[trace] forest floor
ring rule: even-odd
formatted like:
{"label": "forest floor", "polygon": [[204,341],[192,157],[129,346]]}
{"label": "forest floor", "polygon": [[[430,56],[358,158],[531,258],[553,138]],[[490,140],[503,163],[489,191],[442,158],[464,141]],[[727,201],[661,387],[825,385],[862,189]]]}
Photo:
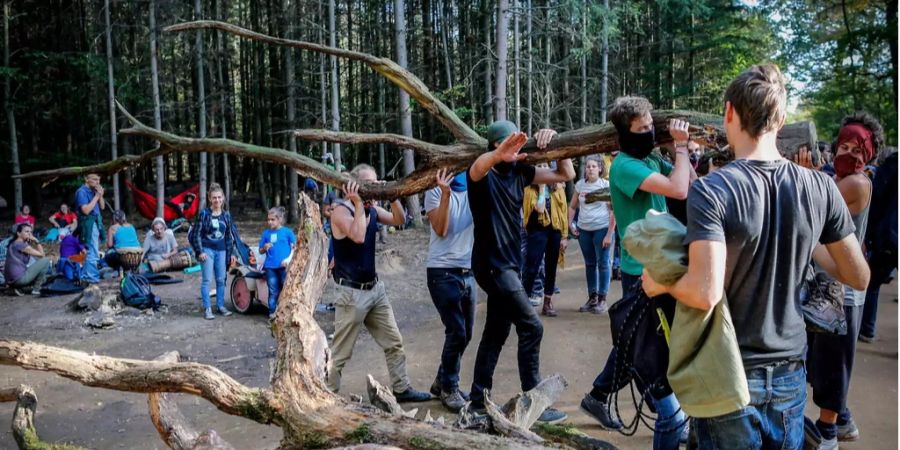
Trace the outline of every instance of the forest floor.
{"label": "forest floor", "polygon": [[[177,272],[172,275],[185,281],[180,284],[153,287],[169,307],[151,315],[131,311],[117,316],[115,329],[93,330],[81,325],[86,315],[67,311],[65,305],[72,296],[50,298],[0,297],[0,338],[27,340],[99,354],[127,358],[150,359],[175,349],[187,360],[214,365],[241,382],[251,386],[268,386],[275,348],[263,310],[209,321],[201,319],[199,293],[200,275]],[[86,387],[52,374],[0,365],[0,388],[26,383],[34,387],[39,398],[36,426],[41,437],[50,442],[68,442],[96,449],[165,449],[148,415],[147,396]],[[582,259],[577,245],[569,245],[566,268],[559,270],[560,294],[555,297],[560,316],[544,319],[545,330],[540,363],[544,377],[557,372],[565,376],[570,385],[556,406],[569,415],[568,422],[591,435],[608,441],[623,449],[650,449],[652,433],[642,427],[634,437],[601,430],[598,424],[577,407],[606,359],[611,343],[608,317],[576,312],[586,297]],[[405,341],[409,373],[416,388],[426,391],[434,378],[443,339],[443,328],[428,295],[423,262],[427,253],[428,233],[421,229],[388,235],[386,245],[380,245],[379,268]],[[897,282],[882,289],[877,341],[859,346],[849,403],[863,435],[858,443],[842,444],[842,449],[897,448]],[[281,436],[280,429],[221,413],[205,400],[189,395],[178,395],[178,402],[186,417],[200,430],[212,428],[239,449],[275,449]],[[352,360],[344,370],[342,393],[365,395],[366,372],[389,385],[383,354],[368,333],[361,334]],[[517,337],[512,333],[506,344],[495,375],[495,398],[504,401],[519,390],[515,349]],[[480,292],[475,336],[463,358],[462,386],[468,390],[485,314],[484,294]],[[240,223],[246,243],[255,246],[264,223],[260,222]],[[426,411],[453,418],[436,400],[418,405],[420,417]],[[333,330],[333,312],[319,312],[315,316],[327,334]],[[0,432],[0,449],[12,449],[16,446],[7,425]],[[629,395],[621,395],[623,417],[633,417]],[[613,281],[609,298],[620,298],[620,283]],[[330,284],[320,301],[328,302],[336,295]],[[10,417],[14,405],[0,404]],[[806,413],[813,418],[817,411],[811,404]]]}

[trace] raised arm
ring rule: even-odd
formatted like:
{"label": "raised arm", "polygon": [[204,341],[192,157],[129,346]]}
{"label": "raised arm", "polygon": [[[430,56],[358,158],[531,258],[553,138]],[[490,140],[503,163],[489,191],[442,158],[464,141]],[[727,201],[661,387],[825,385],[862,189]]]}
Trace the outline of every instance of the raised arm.
{"label": "raised arm", "polygon": [[332,213],[332,222],[334,237],[338,239],[350,238],[354,242],[358,244],[364,243],[366,231],[366,221],[364,205],[358,193],[359,186],[355,181],[351,181],[343,186],[346,199],[351,202],[354,207],[354,211],[353,216],[345,207],[335,207]]}
{"label": "raised arm", "polygon": [[521,132],[516,132],[507,137],[495,150],[487,152],[479,156],[469,169],[469,176],[473,182],[477,182],[484,178],[490,169],[500,162],[512,162],[524,159],[527,155],[518,153],[527,141],[527,136]]}
{"label": "raised arm", "polygon": [[406,223],[405,209],[398,198],[391,203],[391,210],[389,211],[377,205],[375,209],[378,215],[378,221],[385,225],[396,226],[400,226]]}
{"label": "raised arm", "polygon": [[643,191],[681,200],[686,199],[690,182],[696,178],[696,174],[691,167],[688,150],[688,122],[679,120],[671,120],[669,126],[669,130],[675,142],[675,162],[674,167],[668,177],[657,173],[652,174],[645,179],[638,188]]}
{"label": "raised arm", "polygon": [[449,222],[450,200],[451,194],[450,183],[454,176],[447,173],[447,169],[441,169],[436,176],[436,180],[440,189],[440,197],[438,207],[430,210],[426,213],[432,228],[439,237],[445,237],[449,229]]}

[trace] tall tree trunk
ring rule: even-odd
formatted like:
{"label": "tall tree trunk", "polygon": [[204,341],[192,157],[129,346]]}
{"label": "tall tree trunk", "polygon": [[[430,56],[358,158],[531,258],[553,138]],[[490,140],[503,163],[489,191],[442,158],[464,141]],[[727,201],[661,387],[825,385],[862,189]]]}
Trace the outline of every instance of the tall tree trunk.
{"label": "tall tree trunk", "polygon": [[[111,34],[110,5],[109,0],[105,0],[106,49],[108,88],[108,99],[110,134],[110,153],[113,160],[118,158],[117,131],[115,100],[115,87],[113,65],[113,54]],[[120,198],[119,173],[113,175],[113,205],[116,210],[121,209]]]}
{"label": "tall tree trunk", "polygon": [[491,30],[493,11],[490,0],[482,0],[481,10],[482,14],[482,35],[484,39],[485,58],[484,59],[485,63],[483,72],[484,102],[482,106],[484,113],[485,123],[490,125],[494,120],[493,113],[495,100],[492,90],[492,82],[491,78],[492,72]]}
{"label": "tall tree trunk", "polygon": [[[4,85],[4,107],[7,118],[8,126],[8,136],[11,156],[12,170],[13,175],[17,175],[21,173],[21,169],[18,148],[18,142],[14,111],[11,99],[11,75],[7,74]],[[10,68],[9,32],[10,22],[10,6],[11,0],[4,1],[4,66]],[[16,213],[21,210],[23,203],[23,197],[22,180],[18,178],[14,178],[14,198]]]}
{"label": "tall tree trunk", "polygon": [[[331,129],[334,131],[340,131],[341,127],[341,122],[339,106],[340,93],[339,92],[339,84],[340,80],[338,76],[339,69],[337,57],[332,55],[331,60]],[[335,19],[335,0],[329,0],[328,18],[329,44],[332,47],[337,47]],[[334,162],[337,170],[341,170],[342,161],[341,154],[341,145],[337,143],[332,144]]]}
{"label": "tall tree trunk", "polygon": [[521,6],[520,0],[513,0],[513,17],[514,65],[513,69],[514,77],[514,100],[515,122],[517,126],[521,126],[521,88],[520,84],[521,80],[520,73],[520,13],[519,9]]}
{"label": "tall tree trunk", "polygon": [[[285,80],[287,87],[287,129],[293,129],[296,125],[296,110],[295,103],[294,70],[293,49],[289,48],[285,48]],[[288,174],[290,189],[289,222],[293,223],[298,216],[298,176],[296,170],[290,169]],[[295,8],[291,6],[287,0],[282,0],[282,13],[285,20],[284,36],[290,40],[292,36],[291,28],[294,21],[294,17],[293,12]],[[289,150],[295,154],[297,151],[297,144],[296,137],[293,133],[289,133],[288,138]]]}
{"label": "tall tree trunk", "polygon": [[[154,107],[154,127],[160,131],[162,127],[161,118],[157,56],[156,4],[156,0],[150,0],[150,10],[149,14],[151,65],[151,82]],[[163,157],[159,156],[156,161],[156,186],[157,208],[157,217],[164,217],[165,195],[165,163]]]}
{"label": "tall tree trunk", "polygon": [[545,74],[546,80],[544,87],[544,95],[543,128],[551,128],[552,102],[552,92],[553,68],[551,65],[551,50],[552,46],[551,39],[551,34],[549,31],[550,16],[549,1],[545,2],[545,14],[544,19],[545,25],[542,30],[544,37]]}
{"label": "tall tree trunk", "polygon": [[686,106],[690,108],[696,108],[696,103],[694,99],[695,91],[695,70],[694,66],[695,62],[695,51],[694,47],[695,37],[695,15],[692,4],[690,14],[689,43],[687,69],[688,69],[688,89],[690,100]]}
{"label": "tall tree trunk", "polygon": [[526,34],[528,37],[527,43],[528,55],[527,73],[528,77],[526,103],[526,108],[528,113],[527,134],[530,135],[533,133],[533,75],[533,24],[533,0],[527,0]]}
{"label": "tall tree trunk", "polygon": [[[202,30],[198,30],[195,39],[195,54],[197,78],[197,97],[199,108],[199,128],[198,133],[201,138],[206,137],[207,133],[206,101],[205,94],[205,78],[203,64],[204,53],[203,50],[203,39]],[[205,208],[207,201],[206,195],[207,191],[208,161],[208,156],[206,152],[201,152],[200,157],[199,177],[200,189],[199,198],[200,204],[200,208]],[[202,20],[201,0],[194,0],[194,8],[195,20]]]}
{"label": "tall tree trunk", "polygon": [[609,0],[604,0],[604,10],[602,23],[603,33],[602,31],[601,69],[600,104],[600,123],[605,123],[607,120],[607,114],[609,105],[608,92],[608,81],[609,77],[608,70],[609,42],[609,36],[608,17],[610,13],[609,8]]}
{"label": "tall tree trunk", "polygon": [[[378,77],[377,84],[378,96],[378,115],[379,131],[383,133],[385,131],[385,89],[384,82],[382,77]],[[386,175],[385,170],[386,170],[385,163],[385,143],[381,142],[378,146],[378,161],[379,175],[383,180]]]}
{"label": "tall tree trunk", "polygon": [[[407,67],[406,26],[405,13],[405,0],[394,0],[395,24],[395,40],[397,64],[404,69]],[[399,96],[399,103],[402,135],[412,137],[412,125],[409,94],[401,88]],[[416,226],[421,226],[422,222],[419,204],[418,195],[412,195],[406,198],[406,207]],[[415,170],[415,163],[414,152],[410,149],[403,149],[403,174],[408,175]]]}
{"label": "tall tree trunk", "polygon": [[886,5],[885,12],[888,31],[885,35],[888,41],[891,56],[892,72],[891,78],[893,89],[893,97],[895,108],[898,106],[898,63],[898,22],[897,18],[898,12],[898,0],[887,0]]}
{"label": "tall tree trunk", "polygon": [[[326,63],[327,59],[325,54],[319,54],[320,65],[319,78],[320,78],[321,116],[321,128],[325,129],[328,125],[328,110],[327,87]],[[324,141],[321,144],[321,156],[324,164],[328,149],[328,143]],[[325,46],[325,39],[322,26],[318,28],[318,42]],[[326,19],[324,11],[323,2],[319,1],[319,18],[324,21]],[[340,170],[339,166],[335,166],[336,170]]]}
{"label": "tall tree trunk", "polygon": [[506,96],[508,79],[507,74],[508,38],[508,28],[509,0],[499,0],[498,5],[498,16],[496,30],[496,51],[498,60],[496,73],[494,98],[495,96],[495,110],[494,115],[497,120],[507,120],[507,100]]}
{"label": "tall tree trunk", "polygon": [[[225,83],[223,66],[227,66],[228,56],[225,52],[224,47],[222,32],[218,32],[217,35],[217,73],[218,83],[220,87],[221,117],[221,138],[227,138],[227,129],[229,105],[229,95],[230,89],[226,82]],[[225,195],[225,203],[227,209],[230,204],[230,199],[232,194],[229,155],[221,154],[223,169],[223,176]],[[226,0],[218,0],[216,3],[216,16],[218,20],[227,22],[227,18],[222,15],[222,3]]]}

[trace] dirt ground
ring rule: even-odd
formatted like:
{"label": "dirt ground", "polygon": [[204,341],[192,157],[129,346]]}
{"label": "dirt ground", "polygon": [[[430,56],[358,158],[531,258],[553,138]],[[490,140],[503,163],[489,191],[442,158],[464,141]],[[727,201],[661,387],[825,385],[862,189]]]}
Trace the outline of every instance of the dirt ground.
{"label": "dirt ground", "polygon": [[[150,359],[173,349],[189,360],[214,365],[239,381],[252,386],[268,386],[274,346],[263,311],[208,321],[200,315],[199,274],[185,275],[179,272],[172,274],[184,283],[154,288],[169,308],[151,315],[131,311],[116,318],[117,324],[113,330],[95,331],[81,325],[86,315],[66,311],[65,304],[71,298],[0,297],[0,338],[27,340],[94,353],[125,358]],[[0,387],[29,383],[36,389],[39,400],[36,424],[41,437],[50,442],[68,442],[96,449],[165,449],[149,419],[146,396],[86,387],[55,375],[0,365]],[[645,429],[630,437],[603,430],[577,406],[604,362],[611,343],[608,317],[577,313],[586,296],[582,259],[577,245],[570,245],[566,258],[568,265],[559,272],[560,295],[556,296],[560,317],[546,319],[541,356],[542,371],[545,376],[558,372],[566,377],[570,386],[556,406],[570,415],[567,421],[589,434],[609,441],[624,449],[650,449],[652,435]],[[380,276],[384,280],[405,340],[409,373],[416,387],[426,390],[435,376],[444,331],[427,292],[424,267],[428,236],[424,229],[389,234],[378,262]],[[849,402],[863,437],[857,443],[842,445],[842,449],[897,448],[897,288],[896,281],[881,291],[877,341],[871,344],[860,344]],[[179,395],[179,406],[198,429],[213,428],[238,449],[275,449],[282,433],[279,428],[225,415],[197,396]],[[383,383],[388,383],[383,354],[368,334],[362,333],[353,359],[345,369],[342,394],[365,394],[365,373],[371,373]],[[495,375],[495,397],[503,401],[519,389],[515,355],[516,338],[513,332],[507,343]],[[464,356],[461,385],[468,389],[484,316],[484,294],[480,293],[475,338]],[[241,224],[246,243],[255,246],[263,223]],[[450,415],[437,400],[418,405],[421,415],[428,408],[434,415]],[[16,448],[10,430],[0,430],[0,449]],[[332,332],[333,313],[316,314],[327,334]],[[613,281],[609,298],[620,297],[620,284]],[[330,286],[323,295],[323,303],[335,296]],[[11,416],[13,404],[2,404],[0,410]],[[633,410],[624,407],[623,416],[630,417]],[[806,414],[813,417],[817,410],[810,406]]]}

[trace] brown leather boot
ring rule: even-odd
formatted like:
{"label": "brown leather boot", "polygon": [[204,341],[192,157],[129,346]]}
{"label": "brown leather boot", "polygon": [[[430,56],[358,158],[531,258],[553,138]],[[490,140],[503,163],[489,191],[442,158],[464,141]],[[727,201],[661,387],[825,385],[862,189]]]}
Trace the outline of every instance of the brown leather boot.
{"label": "brown leather boot", "polygon": [[551,296],[545,295],[543,299],[543,305],[541,314],[545,316],[552,317],[556,317],[557,313],[553,305]]}
{"label": "brown leather boot", "polygon": [[608,310],[606,295],[602,294],[598,294],[597,299],[597,304],[592,308],[590,312],[594,314],[606,314]]}
{"label": "brown leather boot", "polygon": [[590,293],[589,298],[585,304],[579,308],[578,312],[590,312],[593,308],[597,306],[598,302],[598,293]]}

